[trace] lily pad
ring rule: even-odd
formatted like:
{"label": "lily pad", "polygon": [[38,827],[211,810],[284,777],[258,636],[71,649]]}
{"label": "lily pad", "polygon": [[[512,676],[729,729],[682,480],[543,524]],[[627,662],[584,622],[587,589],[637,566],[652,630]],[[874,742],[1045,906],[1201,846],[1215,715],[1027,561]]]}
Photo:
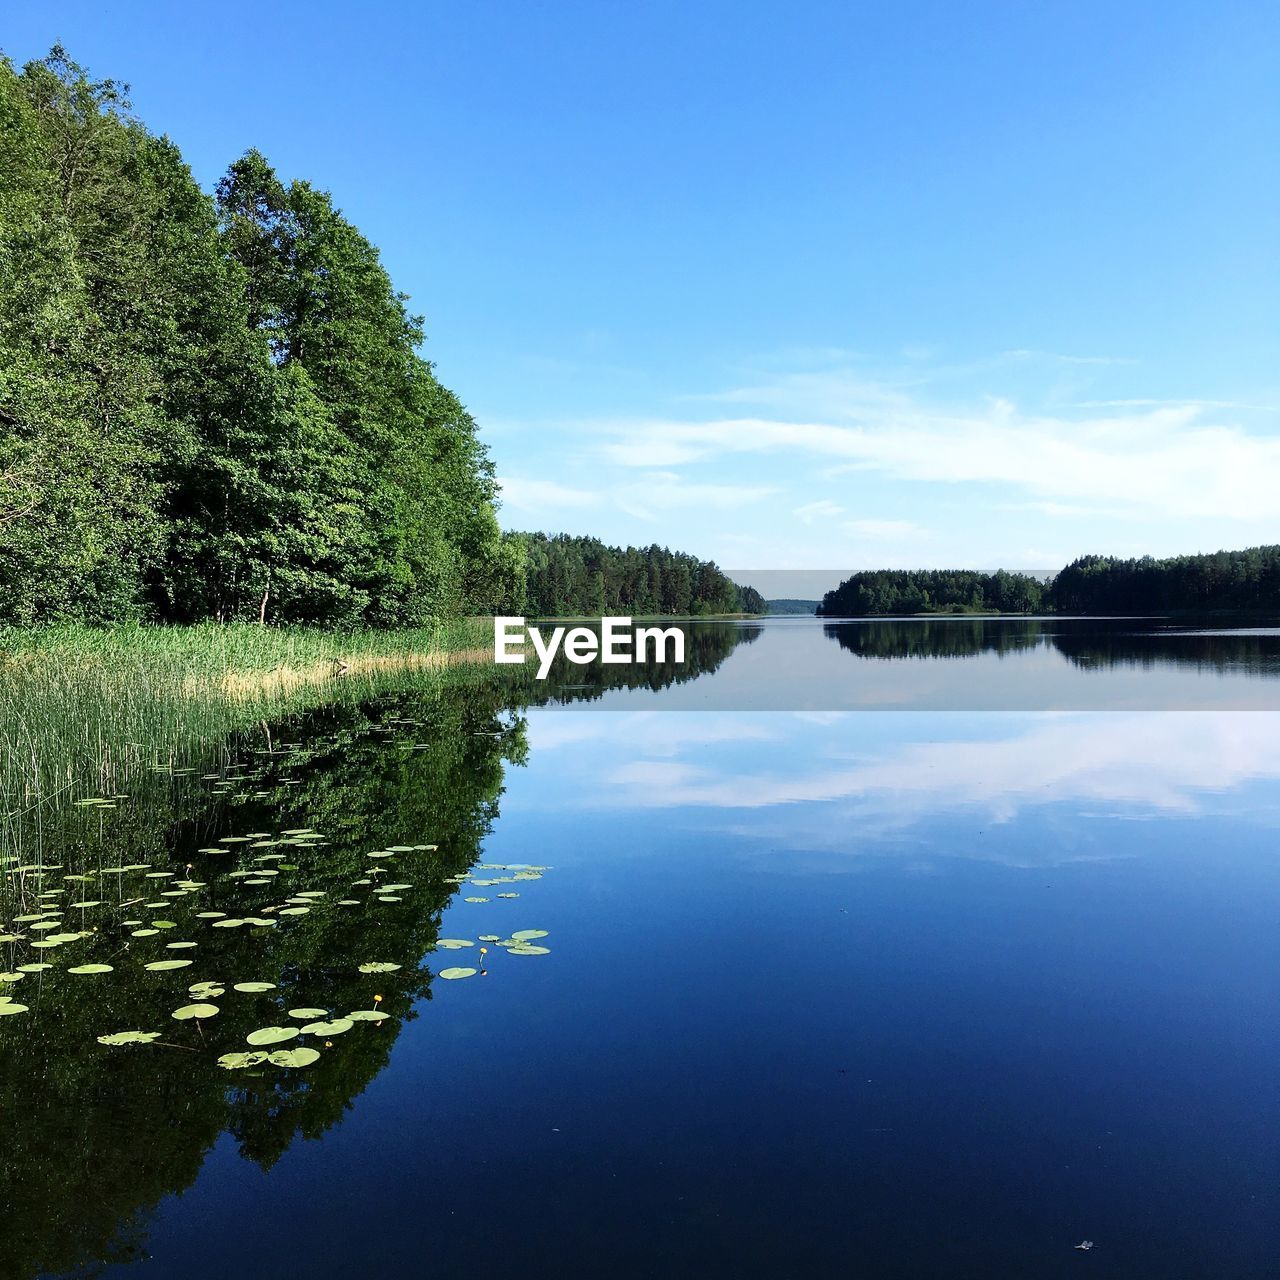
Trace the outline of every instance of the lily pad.
{"label": "lily pad", "polygon": [[315,1021],[301,1027],[300,1034],[311,1034],[327,1037],[343,1033],[351,1029],[354,1024],[350,1017],[323,1021]]}
{"label": "lily pad", "polygon": [[290,1016],[304,1021],[326,1017],[328,1012],[326,1009],[300,1007],[288,1011]]}
{"label": "lily pad", "polygon": [[0,1001],[0,1016],[4,1016],[24,1013],[28,1011],[28,1006],[10,1000]]}
{"label": "lily pad", "polygon": [[474,968],[466,967],[450,967],[440,971],[438,976],[443,979],[450,980],[468,978],[475,975],[478,971]]}
{"label": "lily pad", "polygon": [[266,1061],[268,1056],[266,1052],[259,1051],[227,1053],[218,1058],[217,1062],[220,1067],[230,1070],[257,1066]]}
{"label": "lily pad", "polygon": [[277,984],[266,982],[242,982],[234,984],[234,990],[244,993],[263,993],[274,989]]}
{"label": "lily pad", "polygon": [[437,939],[436,947],[440,949],[460,949],[470,947],[476,945],[471,940],[450,938]]}
{"label": "lily pad", "polygon": [[522,942],[544,937],[548,936],[548,931],[537,929],[527,929],[511,933],[511,937]]}
{"label": "lily pad", "polygon": [[296,1027],[269,1026],[253,1031],[246,1036],[246,1042],[252,1045],[266,1045],[280,1043],[295,1038],[300,1033]]}
{"label": "lily pad", "polygon": [[303,1046],[288,1050],[279,1050],[271,1052],[268,1056],[268,1061],[273,1065],[284,1067],[306,1067],[318,1061],[321,1055],[319,1051],[313,1048]]}
{"label": "lily pad", "polygon": [[400,969],[401,965],[390,962],[370,962],[359,965],[359,972],[366,974],[380,974],[392,972]]}
{"label": "lily pad", "polygon": [[98,1036],[97,1043],[110,1046],[121,1046],[131,1044],[149,1043],[159,1038],[161,1033],[157,1032],[127,1031]]}
{"label": "lily pad", "polygon": [[66,972],[74,974],[85,975],[107,973],[113,971],[113,966],[99,963],[91,963],[68,968]]}
{"label": "lily pad", "polygon": [[187,959],[172,959],[152,962],[145,965],[144,968],[150,971],[167,971],[189,966],[194,962]]}
{"label": "lily pad", "polygon": [[346,1015],[346,1019],[355,1022],[379,1022],[386,1019],[390,1016],[379,1010],[362,1009],[350,1012]]}
{"label": "lily pad", "polygon": [[515,955],[544,955],[550,953],[550,949],[545,947],[527,944],[521,944],[507,948],[508,954]]}
{"label": "lily pad", "polygon": [[219,1006],[209,1003],[194,1003],[182,1007],[174,1011],[171,1016],[175,1019],[180,1020],[204,1019],[210,1018],[218,1014]]}

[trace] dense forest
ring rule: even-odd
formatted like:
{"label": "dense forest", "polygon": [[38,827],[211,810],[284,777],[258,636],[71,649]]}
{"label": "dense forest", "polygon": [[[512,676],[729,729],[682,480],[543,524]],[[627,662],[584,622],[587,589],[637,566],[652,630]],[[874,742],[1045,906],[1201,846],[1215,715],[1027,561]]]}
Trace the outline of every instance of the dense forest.
{"label": "dense forest", "polygon": [[921,612],[982,610],[1017,613],[1037,612],[1045,606],[1045,585],[1031,575],[1010,573],[1002,570],[990,574],[966,570],[880,570],[855,573],[834,590],[826,593],[817,611],[820,616],[908,615]]}
{"label": "dense forest", "polygon": [[1112,614],[1123,612],[1147,613],[1246,610],[1280,610],[1280,544],[1234,551],[1160,559],[1148,557],[1124,560],[1094,556],[1080,558],[1062,570],[1052,583],[1052,600],[1059,612]]}
{"label": "dense forest", "polygon": [[148,130],[132,113],[125,85],[91,77],[59,48],[19,71],[0,56],[0,623],[221,620],[379,627],[414,625],[449,616],[525,610],[525,547],[545,550],[530,579],[536,598],[560,612],[597,612],[601,600],[640,612],[738,611],[744,606],[715,567],[655,548],[623,553],[588,541],[502,536],[495,514],[499,486],[470,414],[417,352],[424,333],[368,242],[323,191],[304,181],[283,181],[257,150],[233,162],[211,195],[200,188],[173,142]]}
{"label": "dense forest", "polygon": [[493,473],[468,413],[415,350],[424,336],[370,245],[324,192],[303,181],[284,183],[254,150],[230,166],[212,197],[200,189],[172,141],[149,132],[131,113],[124,85],[93,80],[58,48],[21,71],[0,61],[0,610],[5,621],[215,618],[390,625],[490,607],[519,589],[516,549],[499,535]]}
{"label": "dense forest", "polygon": [[738,587],[713,563],[655,545],[643,548],[608,546],[594,538],[530,533],[510,535],[520,543],[525,565],[526,582],[525,609],[530,615],[546,617],[576,615],[643,615],[662,614],[688,616],[742,612],[755,614],[765,612],[765,601],[754,589]]}
{"label": "dense forest", "polygon": [[954,571],[872,571],[856,573],[825,596],[818,610],[819,616],[877,616],[937,612],[991,611],[1009,613],[1052,612],[1064,614],[1142,614],[1280,610],[1280,544],[1163,559],[1128,559],[1088,556],[1072,562],[1047,583],[1025,574]]}

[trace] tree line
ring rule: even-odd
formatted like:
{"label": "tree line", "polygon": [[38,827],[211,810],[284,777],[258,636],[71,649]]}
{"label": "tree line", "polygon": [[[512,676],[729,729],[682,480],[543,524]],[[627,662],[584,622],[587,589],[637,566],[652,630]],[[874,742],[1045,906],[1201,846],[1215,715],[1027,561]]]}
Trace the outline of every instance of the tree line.
{"label": "tree line", "polygon": [[819,616],[877,616],[937,612],[996,611],[1006,613],[1117,614],[1186,613],[1224,611],[1280,611],[1280,544],[1161,559],[1149,557],[1130,559],[1088,556],[1075,560],[1046,583],[1030,575],[1003,571],[987,574],[966,570],[880,570],[855,573],[826,595],[817,610]]}
{"label": "tree line", "polygon": [[152,133],[132,112],[125,84],[95,79],[56,46],[48,58],[18,69],[0,55],[0,623],[221,620],[373,627],[410,626],[449,616],[524,611],[528,594],[565,612],[594,612],[598,601],[635,601],[635,612],[699,612],[742,607],[714,566],[662,550],[547,553],[526,574],[525,553],[555,540],[502,535],[496,515],[499,487],[472,417],[418,351],[424,332],[368,241],[324,192],[307,181],[284,181],[254,149],[231,165],[211,195],[200,187],[171,139]]}
{"label": "tree line", "polygon": [[1280,544],[1233,551],[1159,559],[1150,558],[1122,559],[1094,556],[1077,559],[1054,578],[1052,592],[1055,608],[1062,613],[1136,613],[1280,610]]}
{"label": "tree line", "polygon": [[990,574],[967,570],[879,570],[855,573],[834,590],[827,592],[817,610],[818,616],[859,616],[896,615],[943,611],[995,611],[1017,613],[1037,612],[1045,607],[1045,584],[1031,575],[998,571]]}
{"label": "tree line", "polygon": [[525,611],[532,616],[609,615],[640,616],[658,614],[689,616],[731,613],[764,613],[766,603],[756,590],[737,586],[713,563],[655,545],[641,548],[609,546],[594,538],[533,533],[511,535],[521,546],[525,568]]}

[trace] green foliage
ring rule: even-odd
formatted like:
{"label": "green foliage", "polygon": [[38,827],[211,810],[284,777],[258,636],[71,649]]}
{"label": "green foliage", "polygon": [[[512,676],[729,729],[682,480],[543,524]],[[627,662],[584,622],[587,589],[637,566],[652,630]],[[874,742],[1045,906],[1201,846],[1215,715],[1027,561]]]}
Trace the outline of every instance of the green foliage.
{"label": "green foliage", "polygon": [[785,616],[813,616],[818,612],[819,601],[815,599],[783,598],[775,598],[765,601],[767,611],[769,615]]}
{"label": "green foliage", "polygon": [[754,589],[738,587],[712,562],[654,545],[644,548],[608,546],[594,538],[534,533],[510,534],[510,541],[519,547],[525,561],[525,612],[532,616],[691,616],[732,613],[764,613],[764,600]]}
{"label": "green foliage", "polygon": [[437,618],[520,605],[522,558],[499,534],[494,476],[470,415],[416,351],[424,335],[368,242],[323,193],[306,182],[283,183],[256,150],[232,164],[213,198],[201,190],[172,142],[152,135],[130,112],[126,86],[95,80],[58,48],[18,73],[0,58],[0,622],[239,619],[346,626],[416,626]]}
{"label": "green foliage", "polygon": [[856,573],[825,595],[817,610],[819,616],[848,616],[907,615],[930,611],[994,611],[1012,613],[1038,612],[1044,605],[1045,585],[1032,576],[1000,570],[992,574],[966,570],[882,570]]}
{"label": "green foliage", "polygon": [[1280,609],[1280,544],[1159,560],[1148,557],[1124,560],[1095,556],[1079,558],[1060,572],[1051,586],[1051,599],[1058,612],[1111,614]]}

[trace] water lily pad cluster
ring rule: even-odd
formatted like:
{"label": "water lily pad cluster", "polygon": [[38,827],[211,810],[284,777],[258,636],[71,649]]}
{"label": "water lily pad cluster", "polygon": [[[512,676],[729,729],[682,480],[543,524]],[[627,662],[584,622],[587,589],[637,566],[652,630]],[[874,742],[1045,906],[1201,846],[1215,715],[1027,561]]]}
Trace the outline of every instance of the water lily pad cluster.
{"label": "water lily pad cluster", "polygon": [[[262,940],[289,928],[307,928],[312,913],[365,908],[374,914],[414,893],[413,877],[393,871],[398,859],[438,851],[436,844],[401,844],[371,851],[365,869],[343,894],[305,885],[307,850],[329,843],[320,830],[298,827],[281,830],[232,832],[202,847],[192,862],[180,868],[139,861],[69,873],[61,863],[24,861],[11,855],[0,858],[0,911],[0,945],[0,1016],[29,1013],[34,1001],[19,1002],[6,991],[34,975],[49,976],[37,993],[45,1000],[67,999],[68,983],[109,983],[120,974],[155,974],[157,1010],[172,1030],[162,1034],[156,1027],[102,1028],[96,1043],[113,1050],[150,1046],[159,1052],[176,1036],[192,1049],[233,1048],[215,1043],[229,1001],[238,1001],[236,1023],[242,1025],[254,999],[270,1003],[285,995],[278,983],[251,973],[238,982],[226,971],[228,943],[251,965]],[[249,1050],[223,1053],[219,1064],[230,1069],[263,1064],[303,1068],[319,1060],[324,1048],[362,1022],[377,1025],[392,1016],[378,1007],[384,997],[374,994],[371,1008],[335,1009],[296,1001],[286,1012],[276,1003],[277,1019],[248,1033]],[[218,971],[188,983],[188,997],[165,1006],[163,978],[201,963],[201,947],[216,941]],[[369,978],[397,973],[403,964],[375,954],[358,969]]]}
{"label": "water lily pad cluster", "polygon": [[[411,919],[424,856],[438,852],[436,844],[405,842],[368,850],[346,877],[307,882],[329,837],[313,826],[254,831],[243,821],[186,856],[190,861],[116,857],[113,865],[68,867],[56,862],[0,854],[0,1017],[38,1012],[41,1004],[75,997],[112,1007],[113,984],[125,977],[155,1005],[150,1012],[135,1001],[117,1023],[94,1028],[100,1052],[151,1054],[182,1048],[202,1053],[226,1070],[310,1067],[346,1035],[372,1034],[393,1015],[383,1008],[384,978],[401,998],[431,974],[418,970],[418,958],[378,947],[378,923]],[[367,983],[368,1003],[315,989],[280,967],[278,942],[290,929],[315,930],[317,920],[335,921],[338,913],[369,922],[369,950],[346,962]],[[280,762],[305,757],[306,747],[276,743],[258,751],[258,765],[230,764],[195,779],[196,770],[157,764],[155,774],[209,784],[221,808],[278,794],[291,780],[278,776]],[[503,912],[525,884],[538,881],[550,868],[528,864],[479,864],[446,880],[459,901]],[[486,972],[482,947],[519,956],[549,955],[545,929],[439,939],[439,950],[468,951],[471,963],[442,967],[435,976],[451,982]],[[76,821],[109,832],[113,810],[129,798],[112,792],[74,802],[84,815]],[[404,735],[419,727],[392,722],[388,732]],[[439,872],[429,874],[439,892]]]}

